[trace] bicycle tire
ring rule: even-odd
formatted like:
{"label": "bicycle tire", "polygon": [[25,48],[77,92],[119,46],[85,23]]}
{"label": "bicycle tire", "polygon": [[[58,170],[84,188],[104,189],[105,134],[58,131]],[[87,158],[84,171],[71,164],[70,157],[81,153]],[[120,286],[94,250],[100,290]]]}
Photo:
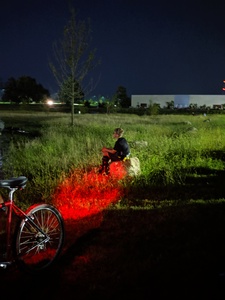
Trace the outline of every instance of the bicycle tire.
{"label": "bicycle tire", "polygon": [[[19,226],[16,231],[15,244],[14,250],[17,263],[20,269],[33,273],[38,272],[50,267],[57,258],[61,252],[63,245],[65,232],[64,231],[64,223],[60,212],[54,207],[48,204],[37,204],[37,205],[30,207],[26,212],[27,217],[23,218],[19,224]],[[38,228],[31,222],[29,218],[36,224]]]}

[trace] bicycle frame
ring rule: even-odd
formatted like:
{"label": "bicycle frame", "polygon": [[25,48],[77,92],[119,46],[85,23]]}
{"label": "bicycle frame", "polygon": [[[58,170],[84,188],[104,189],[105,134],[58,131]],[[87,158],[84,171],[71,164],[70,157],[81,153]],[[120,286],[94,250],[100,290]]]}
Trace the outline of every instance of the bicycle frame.
{"label": "bicycle frame", "polygon": [[[12,220],[12,214],[13,212],[18,216],[25,219],[25,221],[29,220],[29,221],[38,231],[42,233],[42,234],[45,238],[34,247],[30,248],[28,252],[32,251],[34,248],[43,243],[48,242],[50,238],[49,238],[47,234],[45,234],[41,228],[34,223],[31,217],[30,217],[15,204],[12,199],[9,199],[11,200],[5,202],[0,205],[0,209],[9,208],[9,210],[7,214],[6,227],[6,260],[9,260],[11,255],[11,238],[12,234],[11,230]],[[9,197],[12,197],[13,193],[17,190],[17,188],[13,188],[10,192],[11,196]],[[2,262],[0,262],[0,266],[1,266],[3,262]],[[9,264],[11,262],[9,261],[8,261]],[[4,263],[8,263],[6,262],[4,262]]]}
{"label": "bicycle frame", "polygon": [[[6,250],[5,254],[4,261],[0,263],[0,267],[6,268],[9,265],[15,262],[23,269],[29,272],[38,272],[50,266],[57,258],[62,250],[64,238],[64,223],[60,212],[52,205],[41,203],[29,206],[26,212],[21,209],[15,204],[13,196],[15,192],[19,189],[21,190],[25,188],[28,179],[24,176],[23,176],[6,180],[0,180],[0,188],[7,188],[9,191],[8,196],[8,200],[3,200],[4,202],[0,204],[0,210],[4,210],[6,215],[5,226],[5,234],[6,244],[4,249]],[[13,224],[13,215],[17,216],[20,223],[17,224]],[[16,243],[11,245],[13,238]],[[14,229],[12,225],[16,225]]]}
{"label": "bicycle frame", "polygon": [[[2,262],[0,262],[0,267],[6,268],[7,266],[8,265],[12,263],[11,258],[11,245],[12,225],[12,213],[14,212],[17,216],[22,217],[22,216],[27,217],[25,213],[15,204],[13,198],[14,192],[18,190],[18,187],[14,188],[6,187],[9,189],[8,200],[0,204],[0,209],[3,210],[7,210],[6,213],[7,213],[6,220],[6,231],[5,229],[6,235],[6,258],[5,256],[6,261]],[[33,221],[28,217],[30,219],[31,223]]]}

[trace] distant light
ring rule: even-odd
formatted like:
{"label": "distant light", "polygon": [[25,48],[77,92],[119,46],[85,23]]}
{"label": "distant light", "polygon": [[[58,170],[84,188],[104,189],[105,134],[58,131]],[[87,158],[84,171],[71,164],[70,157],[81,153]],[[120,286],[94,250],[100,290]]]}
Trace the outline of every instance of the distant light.
{"label": "distant light", "polygon": [[47,104],[51,106],[52,104],[53,106],[53,100],[49,99],[47,100]]}

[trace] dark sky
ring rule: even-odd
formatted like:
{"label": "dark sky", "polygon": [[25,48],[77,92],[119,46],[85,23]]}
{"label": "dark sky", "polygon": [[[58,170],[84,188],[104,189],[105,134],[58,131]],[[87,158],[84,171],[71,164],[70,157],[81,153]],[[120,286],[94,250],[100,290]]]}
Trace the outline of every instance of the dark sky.
{"label": "dark sky", "polygon": [[[97,49],[96,56],[102,62],[90,75],[98,83],[91,95],[111,97],[120,85],[125,87],[129,96],[133,94],[221,94],[223,82],[225,78],[225,1],[220,0],[208,1],[190,0],[184,1],[164,0],[160,1],[142,0],[71,0],[73,6],[78,13],[79,18],[83,20],[90,18],[92,31],[92,47]],[[0,31],[1,42],[0,49],[0,80],[4,82],[10,77],[18,78],[24,75],[32,77],[52,93],[56,92],[58,88],[55,80],[48,66],[49,61],[53,56],[52,44],[62,37],[63,29],[70,17],[68,0],[8,0],[1,2]]]}

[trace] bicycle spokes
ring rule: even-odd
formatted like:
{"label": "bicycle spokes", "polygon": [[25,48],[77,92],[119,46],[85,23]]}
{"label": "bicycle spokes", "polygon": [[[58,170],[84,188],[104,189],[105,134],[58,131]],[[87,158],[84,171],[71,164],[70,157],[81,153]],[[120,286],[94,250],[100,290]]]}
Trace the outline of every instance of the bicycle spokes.
{"label": "bicycle spokes", "polygon": [[38,206],[34,208],[28,213],[28,217],[23,220],[20,225],[17,236],[16,241],[16,254],[18,257],[18,261],[26,268],[31,270],[40,270],[45,268],[51,264],[55,259],[57,257],[62,246],[64,236],[62,219],[58,211],[48,205],[44,204]]}

